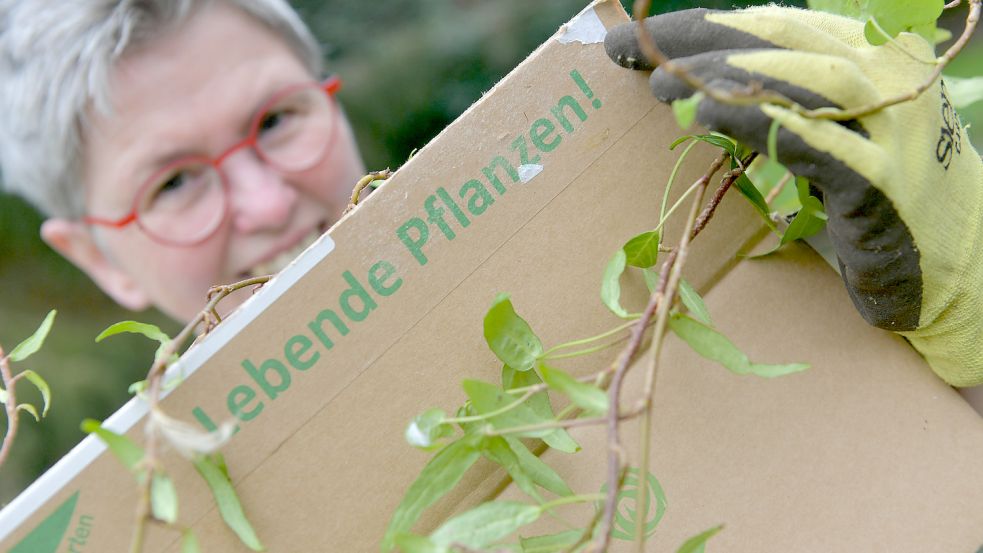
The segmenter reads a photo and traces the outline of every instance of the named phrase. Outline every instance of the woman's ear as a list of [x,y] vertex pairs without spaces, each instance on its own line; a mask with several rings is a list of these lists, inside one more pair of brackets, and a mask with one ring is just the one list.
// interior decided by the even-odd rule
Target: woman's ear
[[45,221],[41,227],[41,237],[51,247],[88,275],[99,287],[119,304],[131,310],[141,310],[147,308],[150,304],[149,298],[143,289],[129,274],[114,263],[98,245],[89,230],[84,224],[64,219],[53,218]]

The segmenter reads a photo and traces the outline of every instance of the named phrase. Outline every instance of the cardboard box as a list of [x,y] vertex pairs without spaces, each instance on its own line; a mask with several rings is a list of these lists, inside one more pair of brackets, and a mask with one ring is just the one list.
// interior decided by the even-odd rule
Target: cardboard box
[[[187,381],[162,402],[168,412],[207,425],[224,420],[237,405],[243,421],[224,453],[250,519],[270,552],[376,551],[393,510],[429,456],[406,445],[402,435],[409,419],[428,407],[454,408],[465,399],[458,383],[466,377],[497,381],[501,366],[483,342],[481,319],[496,294],[504,290],[547,345],[594,334],[620,323],[599,302],[598,289],[605,261],[626,239],[655,225],[664,182],[677,156],[666,147],[680,133],[668,109],[650,98],[645,75],[620,69],[608,61],[599,42],[606,27],[627,19],[618,2],[602,0],[581,13],[410,161],[394,177],[181,360]],[[739,262],[735,254],[767,236],[747,203],[732,193],[695,246],[685,274],[705,295],[717,324],[756,361],[810,361],[810,371],[776,380],[739,377],[703,360],[670,337],[658,381],[653,468],[669,501],[649,550],[674,552],[686,537],[723,522],[728,527],[710,543],[710,551],[973,551],[983,540],[983,421],[930,371],[902,339],[867,326],[855,313],[836,274],[801,245],[764,260]],[[126,551],[138,495],[133,480],[99,442],[89,437],[0,514],[0,549],[22,553]],[[164,461],[180,492],[180,522],[195,529],[205,552],[246,551],[222,522],[207,490],[189,463],[170,451]],[[585,450],[575,455],[544,453],[577,492],[596,493],[604,480],[604,429],[586,428],[573,432]],[[442,518],[493,495],[517,495],[491,464],[479,462],[455,491],[431,509],[415,530],[430,532]],[[146,407],[133,400],[106,424],[141,441]],[[178,534],[152,528],[146,552],[178,552]],[[684,168],[680,182],[693,182],[715,153],[699,148]],[[639,278],[625,278],[625,304],[639,308],[647,294]],[[604,355],[564,366],[583,375],[610,359]],[[634,458],[635,426],[625,424],[625,443]],[[630,381],[625,394],[637,393],[638,380]]]

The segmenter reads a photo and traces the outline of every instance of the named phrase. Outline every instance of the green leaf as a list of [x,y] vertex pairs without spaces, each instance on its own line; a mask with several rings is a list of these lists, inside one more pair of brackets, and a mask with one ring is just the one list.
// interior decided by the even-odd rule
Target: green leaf
[[604,272],[601,289],[601,299],[605,306],[617,316],[623,318],[627,318],[629,313],[621,306],[620,301],[621,290],[620,283],[620,278],[625,269],[627,261],[627,255],[623,249],[619,249],[614,255],[607,265]]
[[36,409],[33,405],[26,403],[16,405],[16,409],[19,410],[24,411],[32,415],[35,421],[39,422],[40,418]]
[[449,520],[438,528],[430,537],[433,542],[439,545],[459,544],[471,548],[483,548],[509,535],[519,528],[536,520],[543,510],[538,506],[508,501],[492,501],[481,505]]
[[958,109],[964,108],[983,100],[983,76],[963,78],[946,75],[944,78],[945,85],[951,102],[954,107]]
[[38,351],[43,344],[51,328],[57,312],[56,310],[50,310],[36,331],[28,338],[17,345],[8,355],[8,359],[13,362],[18,362],[27,358]]
[[659,278],[659,274],[655,271],[651,269],[642,269],[642,273],[647,287],[650,293],[654,293],[658,286]]
[[183,532],[181,544],[181,553],[201,553],[199,543],[193,531],[189,528]]
[[609,399],[606,393],[595,386],[578,381],[568,374],[560,369],[550,367],[540,362],[539,370],[543,379],[550,388],[569,397],[574,404],[588,412],[600,415],[607,412],[609,404]]
[[934,45],[935,33],[935,22],[942,13],[944,6],[944,0],[860,0],[861,14],[867,21],[864,29],[866,38],[871,44],[878,45],[886,43],[889,38],[895,38],[902,32],[916,32],[922,35],[925,39]]
[[497,436],[485,437],[480,444],[480,448],[485,457],[504,468],[518,487],[528,495],[539,502],[544,501],[536,488],[531,476],[526,473],[517,456],[509,444],[504,438]]
[[517,458],[524,472],[539,486],[559,496],[569,496],[574,494],[559,474],[540,458],[532,453],[518,438],[505,437],[506,441]]
[[[150,339],[158,342],[159,346],[155,353],[155,362],[160,358],[165,348],[171,340],[169,336],[158,328],[156,325],[134,321],[123,321],[114,324],[107,328],[96,337],[95,341],[99,342],[104,339],[111,336],[123,333],[131,333],[140,334]],[[169,361],[172,362],[176,361],[177,356],[173,355]]]
[[725,150],[734,158],[739,158],[739,154],[736,143],[732,140],[724,135],[716,133],[701,135],[685,135],[678,138],[670,144],[669,150],[672,150],[679,145],[689,140],[696,140],[705,142]]
[[677,553],[703,553],[706,542],[721,530],[724,529],[722,525],[703,532],[687,540],[677,551]]
[[[503,368],[503,389],[521,388],[543,383],[536,371],[516,371],[506,364]],[[580,446],[573,439],[565,429],[557,428],[540,438],[552,448],[568,453],[574,453],[580,450]],[[553,410],[546,391],[534,393],[525,403],[541,420],[549,420],[554,418]]]
[[541,438],[551,448],[567,453],[575,453],[580,451],[581,447],[569,434],[565,429],[557,428],[552,432]]
[[410,487],[394,513],[387,529],[380,549],[385,553],[393,549],[395,537],[410,530],[424,510],[441,498],[457,484],[466,472],[481,455],[468,438],[463,438],[448,445],[441,450],[430,460]]
[[49,386],[45,380],[42,377],[32,370],[23,370],[20,374],[34,385],[38,389],[42,396],[43,403],[43,407],[41,415],[42,417],[46,416],[50,408],[51,394]]
[[141,380],[131,384],[128,388],[128,393],[135,395],[137,395],[146,391],[148,384],[147,380]]
[[697,92],[688,98],[684,99],[679,99],[672,102],[672,109],[677,122],[680,128],[684,130],[690,127],[695,120],[699,104],[703,97],[703,92]]
[[752,363],[744,353],[718,331],[689,316],[676,313],[672,315],[669,322],[671,330],[682,339],[697,353],[703,357],[715,361],[736,374],[742,375],[753,374],[758,376],[770,378],[798,372],[807,369],[810,365],[801,363],[774,365],[769,365]]
[[692,316],[708,326],[713,326],[709,312],[702,298],[691,285],[685,279],[681,279],[679,285],[679,295],[682,302]]
[[579,541],[584,531],[576,529],[574,530],[569,530],[555,534],[525,538],[520,538],[520,544],[522,553],[556,553],[564,551]]
[[439,409],[430,409],[413,419],[407,428],[404,434],[406,441],[413,446],[425,450],[432,450],[442,446],[440,440],[453,435],[453,427],[449,424],[445,423],[446,415],[444,411]]
[[759,214],[767,226],[774,230],[776,226],[770,215],[770,209],[761,193],[744,173],[735,181],[734,185],[746,200],[747,199]]
[[812,10],[821,11],[857,18],[861,18],[861,12],[859,0],[808,0],[808,7]]
[[[465,379],[463,383],[463,387],[476,412],[481,415],[496,413],[488,418],[488,422],[497,429],[502,430],[525,425],[547,422],[550,418],[542,417],[524,402],[516,404],[519,398],[507,393],[502,389],[492,384],[475,380]],[[518,436],[533,437],[543,437],[551,433],[553,429],[539,429],[515,434]]]
[[198,472],[206,482],[215,500],[221,515],[226,524],[248,548],[254,551],[261,551],[265,550],[243,510],[241,503],[229,477],[226,465],[220,453],[210,455],[200,455],[193,459],[193,464]]
[[632,266],[642,268],[648,268],[654,266],[657,262],[660,236],[658,231],[647,231],[636,236],[626,242],[622,249],[626,257],[626,264]]
[[134,321],[123,321],[114,324],[104,330],[96,337],[95,341],[99,342],[108,337],[123,333],[134,333],[143,335],[162,344],[169,342],[171,338],[162,331],[156,325]]
[[100,422],[92,419],[86,419],[81,423],[81,428],[84,432],[95,435],[104,442],[116,458],[128,469],[132,472],[136,472],[138,463],[144,458],[144,450],[129,438],[102,427]]
[[178,501],[177,492],[172,480],[165,474],[158,471],[154,471],[151,483],[151,503],[153,516],[157,519],[165,522],[169,524],[173,524],[177,521],[178,505]]
[[745,174],[747,175],[761,194],[767,194],[771,192],[774,187],[778,185],[783,179],[788,172],[788,169],[777,161],[766,157],[758,157],[749,167]]
[[498,294],[484,319],[484,335],[489,347],[502,362],[520,371],[525,371],[532,368],[536,360],[543,352],[542,344],[526,321],[516,314],[507,294]]
[[450,548],[446,546],[434,544],[429,538],[407,533],[396,536],[395,542],[402,553],[450,553]]
[[827,219],[822,203],[816,197],[808,197],[803,204],[801,209],[792,220],[782,237],[780,245],[785,245],[795,240],[807,238],[821,231],[825,226]]

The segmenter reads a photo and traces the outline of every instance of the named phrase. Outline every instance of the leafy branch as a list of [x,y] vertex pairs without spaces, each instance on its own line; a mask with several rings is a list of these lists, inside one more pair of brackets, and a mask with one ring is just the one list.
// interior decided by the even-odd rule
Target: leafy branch
[[[594,516],[585,528],[532,538],[520,538],[519,549],[524,552],[606,551],[613,535],[635,537],[640,551],[653,525],[635,523],[631,534],[614,526],[629,524],[616,510],[624,497],[635,497],[635,519],[647,521],[648,492],[626,491],[626,486],[648,481],[637,473],[648,474],[651,422],[657,367],[656,360],[666,333],[671,330],[703,356],[716,361],[736,373],[772,377],[804,370],[805,364],[763,365],[753,363],[714,328],[702,299],[681,276],[691,243],[707,225],[725,195],[735,185],[757,207],[766,223],[771,224],[763,197],[744,175],[758,155],[744,150],[722,134],[687,136],[673,144],[672,148],[686,140],[708,143],[722,150],[703,175],[687,188],[669,210],[669,192],[664,197],[657,227],[632,238],[617,252],[605,271],[601,291],[602,301],[613,314],[628,321],[600,334],[545,348],[530,326],[515,310],[507,294],[496,296],[484,319],[484,335],[490,350],[504,363],[501,386],[468,379],[462,384],[468,400],[452,418],[439,409],[431,409],[412,420],[406,432],[407,441],[418,448],[436,452],[396,509],[382,544],[384,553],[397,546],[405,553],[441,553],[499,547],[497,542],[531,520],[518,524],[507,511],[487,510],[483,524],[510,530],[488,535],[477,525],[460,535],[469,537],[463,541],[447,541],[438,530],[427,537],[408,533],[422,512],[453,488],[479,457],[484,456],[503,467],[517,487],[539,503],[522,507],[530,512],[560,505],[543,499],[539,487],[565,497],[574,495],[554,470],[528,450],[522,439],[540,439],[549,447],[570,453],[581,449],[565,431],[572,427],[607,426],[607,474]],[[627,340],[620,354],[600,372],[577,378],[551,365],[548,361],[592,354]],[[629,266],[641,269],[651,284],[651,294],[644,312],[631,315],[620,303],[620,276]],[[621,397],[623,381],[651,329],[652,342],[642,399],[627,407]],[[620,422],[642,417],[642,458],[638,469],[629,466],[621,443]],[[686,225],[676,247],[663,246],[661,230],[674,211],[688,199],[690,203]],[[567,397],[569,404],[554,415],[547,392]],[[681,551],[689,551],[708,540],[719,528],[692,538]],[[722,176],[715,192],[704,202],[705,190],[730,160],[730,168]],[[668,254],[658,274],[649,279],[648,274],[662,252]],[[673,308],[678,298],[691,315],[683,315]],[[677,168],[692,148],[692,144],[682,153]],[[463,432],[455,440],[454,424]],[[493,502],[477,506],[473,511],[484,509]],[[494,512],[509,520],[495,520]]]

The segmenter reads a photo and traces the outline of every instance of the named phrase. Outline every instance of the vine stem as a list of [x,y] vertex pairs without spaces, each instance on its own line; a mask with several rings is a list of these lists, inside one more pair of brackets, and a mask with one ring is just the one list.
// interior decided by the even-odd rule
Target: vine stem
[[603,333],[590,337],[572,341],[560,344],[546,350],[542,355],[543,358],[558,350],[583,345],[609,337],[629,328],[636,322],[632,320],[625,323]]
[[[674,301],[682,276],[682,271],[692,240],[696,238],[713,215],[727,192],[758,154],[753,152],[734,169],[725,174],[720,184],[702,211],[698,214],[700,199],[709,183],[709,178],[704,182],[704,186],[694,199],[684,231],[683,237],[661,271],[659,287],[663,294],[656,316],[656,324],[653,334],[653,344],[647,355],[647,367],[643,398],[641,404],[641,442],[640,479],[644,479],[649,470],[651,451],[651,437],[652,419],[660,355],[669,318],[669,311]],[[649,503],[648,493],[639,493],[640,504],[635,507],[639,515],[637,519],[644,522],[647,518]],[[644,553],[646,536],[644,530],[644,524],[637,524],[635,531],[635,539],[638,553]]]
[[7,393],[7,397],[5,407],[7,418],[7,430],[0,448],[0,467],[5,463],[17,434],[19,418],[19,414],[16,407],[15,380],[10,369],[9,360],[0,346],[0,378],[2,378],[3,386]]
[[502,414],[516,408],[535,394],[536,390],[530,389],[525,392],[519,399],[498,409],[484,414],[479,415],[451,418],[446,418],[443,422],[452,424],[457,423],[466,423],[482,421]]
[[[650,8],[651,0],[636,0],[632,8],[638,22],[636,35],[639,47],[651,64],[659,66],[665,71],[683,81],[686,85],[718,102],[730,105],[754,105],[767,103],[786,108],[799,115],[807,118],[840,121],[856,119],[904,102],[914,100],[934,84],[947,64],[965,47],[976,28],[980,18],[981,0],[969,0],[970,7],[964,30],[957,41],[941,56],[935,60],[936,68],[927,79],[910,92],[877,102],[851,109],[823,108],[810,110],[776,92],[762,89],[760,83],[751,83],[742,90],[731,92],[720,90],[709,86],[702,80],[689,73],[666,56],[658,47],[655,41],[644,28],[643,21]],[[959,5],[957,0],[946,5],[947,9]]]
[[555,507],[569,504],[591,502],[600,500],[604,498],[604,495],[600,494],[584,494],[564,497],[545,503],[540,506],[541,510],[547,511]]
[[364,176],[358,181],[353,189],[349,203],[343,213],[346,214],[354,209],[359,203],[361,194],[371,183],[377,180],[383,180],[387,179],[393,174],[388,168],[380,171],[371,172]]
[[[608,461],[607,494],[604,504],[599,542],[595,544],[594,551],[602,552],[607,551],[618,496],[624,477],[626,466],[623,459],[623,449],[620,443],[619,428],[621,417],[616,408],[610,408],[607,416],[608,438]],[[661,270],[659,287],[652,295],[642,315],[633,328],[630,341],[616,359],[614,373],[608,392],[610,406],[620,405],[620,393],[625,375],[632,360],[640,349],[647,326],[659,306],[668,303],[664,301],[668,273],[678,257],[679,251],[678,246],[669,256]],[[695,182],[705,187],[729,157],[728,152],[722,152],[711,164],[705,174]],[[695,196],[693,213],[682,234],[681,243],[688,243],[702,197],[702,193]],[[657,320],[655,336],[659,336],[659,324]],[[667,307],[663,312],[668,313]]]
[[[264,284],[274,276],[269,275],[246,279],[232,284],[213,286],[208,292],[206,305],[173,339],[168,342],[156,358],[147,375],[148,391],[146,400],[150,412],[158,411],[163,381],[168,365],[168,361],[195,332],[199,325],[204,325],[204,330],[200,337],[205,336],[212,327],[210,323],[215,315],[217,305],[226,297],[239,290]],[[153,521],[151,507],[151,494],[153,477],[158,465],[158,436],[153,427],[153,417],[148,417],[146,432],[145,454],[140,466],[146,469],[144,480],[141,484],[140,500],[136,512],[136,523],[130,549],[130,553],[141,553],[145,538],[145,528],[148,522]]]

